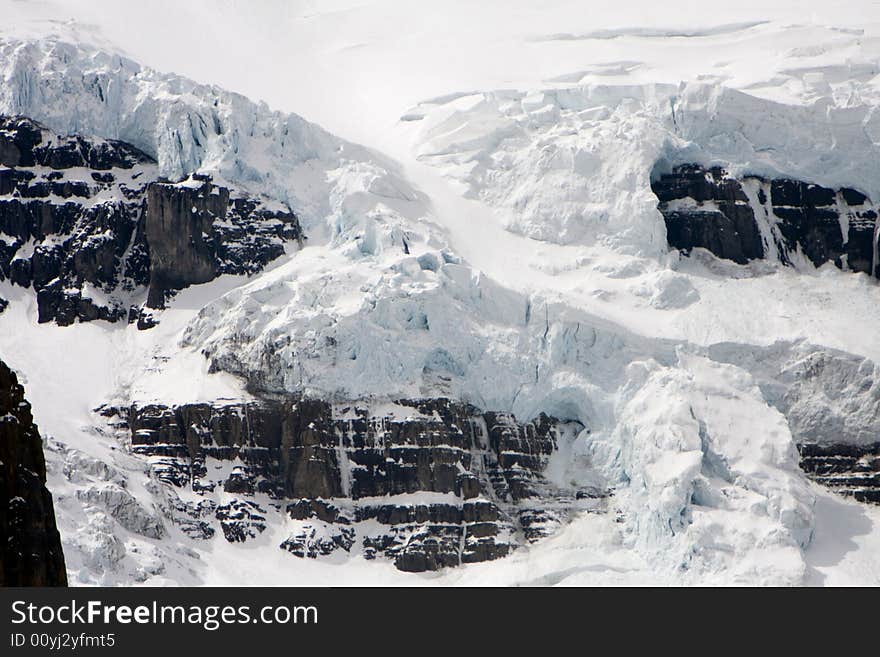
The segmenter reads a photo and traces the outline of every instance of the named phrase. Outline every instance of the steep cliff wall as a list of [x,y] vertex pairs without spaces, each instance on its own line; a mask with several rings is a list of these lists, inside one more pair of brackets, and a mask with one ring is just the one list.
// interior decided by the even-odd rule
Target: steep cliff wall
[[3,539],[0,549],[0,586],[65,586],[67,579],[59,532],[56,527],[52,498],[46,487],[46,470],[40,434],[33,422],[29,403],[25,400],[23,387],[19,384],[16,376],[4,363],[0,361],[0,535]]

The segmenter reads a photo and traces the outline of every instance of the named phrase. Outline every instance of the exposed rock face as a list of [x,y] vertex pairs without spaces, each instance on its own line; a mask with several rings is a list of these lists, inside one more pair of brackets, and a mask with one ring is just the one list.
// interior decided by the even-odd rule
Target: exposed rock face
[[798,445],[801,456],[801,466],[810,478],[826,486],[839,493],[863,502],[880,504],[880,442],[872,445],[862,446],[842,444],[819,445],[815,444],[806,444]]
[[191,284],[203,283],[211,280],[215,277],[214,248],[211,240],[212,226],[215,220],[224,217],[228,198],[228,190],[217,189],[214,194],[208,182],[204,188],[199,189],[163,184],[151,185],[148,190],[145,227],[147,241],[150,246],[151,277],[148,304],[152,307],[163,307],[165,291],[183,288]]
[[196,174],[184,184],[154,183],[147,188],[145,219],[145,233],[150,255],[149,307],[161,308],[168,293],[195,284],[207,282],[222,274],[253,274],[284,253],[284,241],[301,241],[303,237],[296,217],[287,210],[271,210],[258,200],[238,195],[232,197],[229,189],[213,185],[210,177]]
[[[0,170],[0,279],[8,278],[12,283],[24,287],[33,286],[38,299],[39,320],[70,324],[77,318],[84,320],[102,319],[114,321],[129,315],[122,298],[147,282],[148,258],[143,241],[135,236],[141,212],[143,179],[153,167],[147,155],[123,143],[110,141],[90,142],[77,137],[61,138],[51,134],[41,126],[23,117],[0,117],[0,152],[4,153]],[[106,299],[107,294],[115,294],[116,300]]]
[[24,396],[24,390],[14,373],[0,361],[0,536],[3,540],[0,546],[0,586],[63,586],[67,584],[66,569],[51,496],[45,485],[46,471],[41,439],[32,417],[30,407]]
[[57,136],[25,117],[0,117],[0,277],[23,287],[33,286],[37,296],[40,322],[55,321],[63,326],[75,321],[137,319],[142,328],[149,326],[149,314],[141,307],[162,308],[168,294],[192,284],[206,282],[221,274],[252,274],[283,253],[285,242],[303,239],[297,218],[288,210],[211,182],[210,177],[197,175],[178,183],[157,180],[157,168],[150,157],[124,142]]
[[404,400],[373,410],[306,399],[221,406],[202,404],[132,407],[121,425],[130,432],[133,451],[147,456],[155,477],[173,488],[189,488],[203,498],[197,504],[169,496],[169,517],[193,538],[213,538],[218,526],[227,540],[238,542],[258,535],[266,528],[267,501],[290,520],[291,535],[280,547],[304,558],[358,550],[367,558],[386,556],[402,570],[421,571],[504,557],[522,541],[538,540],[567,519],[573,511],[598,507],[602,491],[559,491],[542,474],[561,432],[583,429],[543,415],[525,424],[508,414],[484,412],[470,405],[444,399]]
[[28,118],[20,116],[0,116],[0,165],[11,168],[40,166],[58,170],[82,167],[103,171],[108,171],[115,168],[129,169],[140,163],[153,162],[150,158],[133,146],[117,140],[88,140],[78,136],[59,137],[51,134],[46,128]]
[[877,229],[878,208],[862,193],[851,188],[831,189],[802,181],[787,179],[767,180],[749,175],[740,180],[731,177],[720,167],[705,168],[695,164],[683,164],[651,181],[665,220],[669,245],[686,252],[696,247],[705,248],[716,255],[743,264],[754,259],[777,258],[785,264],[794,264],[804,258],[817,267],[830,261],[840,268],[880,277],[880,263],[877,256],[880,238]]

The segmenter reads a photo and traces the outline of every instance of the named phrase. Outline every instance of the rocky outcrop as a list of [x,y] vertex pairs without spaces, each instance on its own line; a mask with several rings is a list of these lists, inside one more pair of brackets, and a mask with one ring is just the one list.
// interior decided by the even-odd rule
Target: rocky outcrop
[[0,116],[0,165],[14,169],[21,167],[42,167],[58,170],[80,167],[102,171],[108,171],[115,168],[130,169],[139,164],[153,160],[134,146],[118,140],[88,139],[78,136],[61,137],[53,134],[43,126],[24,116]]
[[[56,525],[52,497],[46,487],[46,471],[41,438],[33,420],[29,403],[24,399],[24,388],[18,383],[16,375],[0,361],[0,536],[3,540],[0,546],[0,586],[63,586],[68,583],[60,538]],[[8,151],[0,155],[8,157]]]
[[705,248],[717,256],[743,264],[755,259],[772,258],[787,264],[810,263],[816,267],[832,261],[839,268],[880,277],[878,209],[865,194],[850,188],[831,189],[803,181],[781,178],[769,180],[754,176],[735,179],[720,167],[705,168],[696,164],[683,164],[652,178],[652,188],[659,201],[659,208],[665,220],[669,245],[686,253],[695,248]]
[[284,209],[270,209],[261,201],[241,195],[232,196],[230,189],[212,184],[211,177],[197,174],[183,184],[160,182],[150,184],[147,189],[144,226],[150,257],[149,307],[162,308],[167,294],[191,285],[207,282],[222,274],[252,274],[261,270],[271,261],[284,254],[284,242],[301,241],[303,237],[296,216]]
[[125,142],[58,136],[25,117],[0,117],[0,279],[36,291],[40,322],[54,321],[62,325],[98,319],[138,321],[140,328],[151,326],[149,308],[163,308],[168,295],[192,284],[207,282],[222,274],[253,274],[284,253],[285,243],[303,239],[297,218],[288,209],[214,183],[209,176],[196,175],[178,183],[158,179],[156,165],[150,157]]
[[813,444],[805,444],[799,445],[801,467],[811,479],[841,494],[866,503],[880,504],[880,443],[862,446],[838,443],[825,445]]
[[228,405],[136,406],[116,414],[117,427],[129,434],[133,452],[148,457],[153,475],[170,489],[190,489],[200,498],[196,503],[172,495],[166,509],[173,522],[194,538],[209,539],[219,533],[234,543],[258,536],[266,527],[267,502],[286,516],[291,535],[279,546],[299,557],[317,557],[358,550],[365,558],[388,557],[402,570],[421,571],[503,557],[524,541],[535,541],[553,531],[574,512],[599,507],[604,493],[596,490],[559,490],[543,474],[561,432],[582,430],[582,426],[542,415],[526,424],[506,413],[484,412],[468,404],[442,399],[403,400],[378,406],[333,404],[312,398]]

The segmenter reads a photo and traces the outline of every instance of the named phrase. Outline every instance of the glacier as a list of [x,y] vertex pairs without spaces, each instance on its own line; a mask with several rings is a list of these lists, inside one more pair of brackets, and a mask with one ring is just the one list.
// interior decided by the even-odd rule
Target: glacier
[[[767,260],[737,266],[704,253],[685,258],[670,250],[650,178],[657,162],[722,164],[732,173],[793,177],[833,187],[852,186],[878,200],[876,93],[873,84],[847,77],[798,104],[703,80],[679,84],[604,80],[602,71],[508,89],[453,93],[401,107],[389,147],[399,161],[337,137],[294,114],[279,113],[235,93],[139,65],[127,56],[63,38],[20,39],[0,36],[0,112],[30,115],[55,131],[126,140],[154,157],[162,174],[174,180],[204,172],[290,206],[300,215],[309,243],[252,278],[227,277],[182,291],[161,314],[159,327],[143,333],[99,323],[59,328],[32,326],[33,303],[24,292],[0,281],[0,295],[13,303],[0,317],[0,355],[23,374],[48,443],[49,473],[70,568],[82,583],[229,583],[228,565],[240,563],[234,545],[194,546],[162,517],[166,493],[150,479],[143,461],[126,452],[93,409],[103,404],[251,400],[257,395],[304,394],[338,402],[444,396],[529,419],[543,412],[585,427],[562,444],[549,476],[562,487],[597,482],[612,491],[607,516],[587,515],[504,560],[420,578],[419,583],[575,583],[799,584],[816,580],[813,544],[833,554],[822,535],[827,509],[839,503],[800,472],[796,444],[809,440],[867,444],[877,439],[878,286],[870,277],[802,263],[792,269]],[[288,519],[270,513],[271,534],[256,542],[266,566],[251,564],[237,572],[249,582],[272,581],[270,572],[293,581],[334,581],[351,568],[360,582],[412,580],[379,564],[297,564],[274,548]],[[85,387],[41,382],[59,361],[72,382],[80,369],[101,383]],[[686,37],[732,39],[728,30]],[[625,33],[595,39],[661,37]]]

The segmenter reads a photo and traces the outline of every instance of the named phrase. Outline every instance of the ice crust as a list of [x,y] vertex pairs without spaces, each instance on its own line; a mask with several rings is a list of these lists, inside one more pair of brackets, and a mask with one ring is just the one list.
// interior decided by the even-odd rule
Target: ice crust
[[451,100],[427,101],[414,110],[420,121],[418,156],[463,184],[467,194],[495,208],[508,229],[535,239],[562,244],[592,244],[600,242],[627,253],[657,258],[667,250],[664,225],[650,186],[651,178],[684,163],[724,166],[731,176],[787,177],[832,187],[851,186],[876,199],[880,198],[880,175],[872,164],[880,155],[880,118],[875,104],[848,98],[839,105],[827,96],[806,105],[783,104],[715,84],[692,82],[679,85],[618,85],[596,84],[527,92],[505,90],[465,95]]
[[334,231],[344,230],[354,215],[385,207],[420,216],[421,202],[414,190],[393,171],[389,161],[363,147],[338,138],[297,115],[273,111],[238,94],[172,74],[159,73],[122,56],[56,39],[26,40],[0,36],[0,112],[25,115],[42,122],[60,134],[82,134],[127,141],[158,160],[159,174],[176,181],[194,172],[209,172],[288,204],[301,217],[307,230],[327,232],[321,221],[332,221]]

